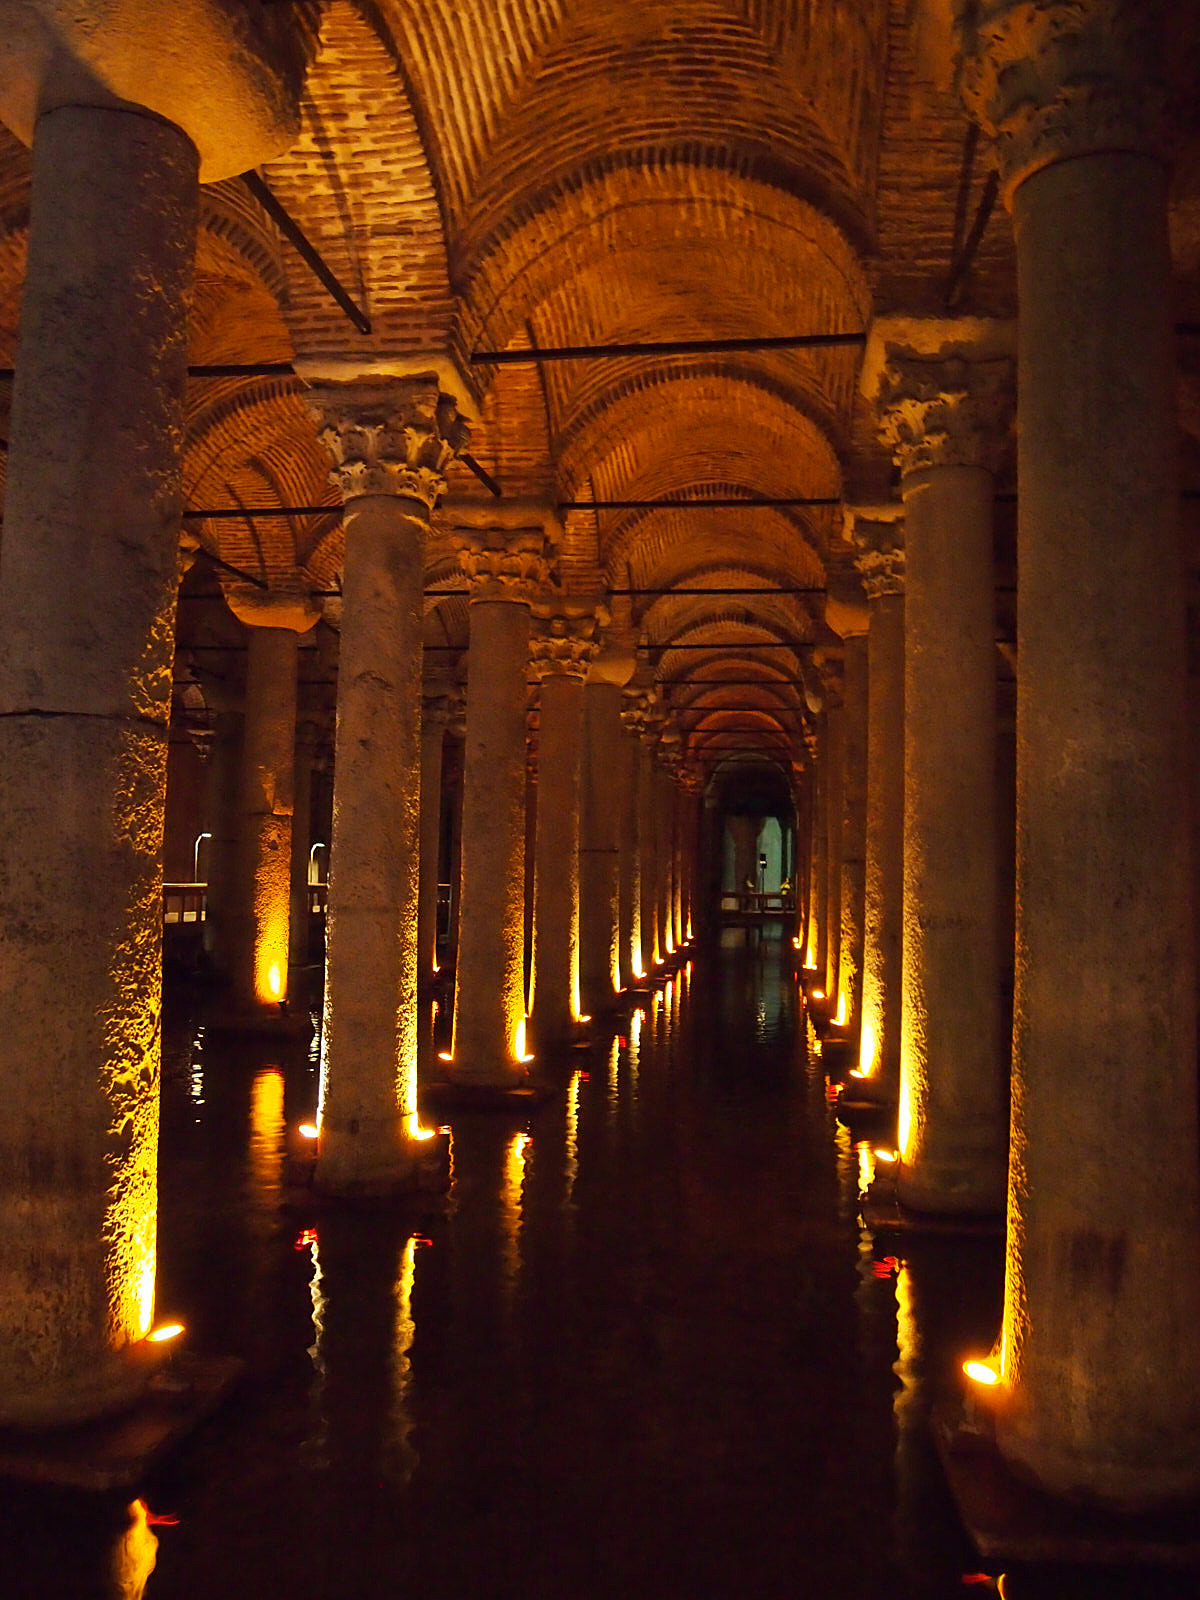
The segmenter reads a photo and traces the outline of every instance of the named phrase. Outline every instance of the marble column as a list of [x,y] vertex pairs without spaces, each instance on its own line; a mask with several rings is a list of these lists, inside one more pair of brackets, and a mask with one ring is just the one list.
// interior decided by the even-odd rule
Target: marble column
[[627,697],[622,714],[623,724],[620,755],[619,894],[619,972],[622,990],[630,990],[639,985],[645,973],[642,953],[641,914],[641,870],[638,843],[638,734],[634,719],[636,714]]
[[580,991],[582,1011],[596,1017],[612,1009],[621,988],[619,950],[621,778],[623,736],[621,723],[622,691],[635,666],[632,652],[610,644],[596,655],[590,665],[584,691],[583,738],[581,773],[579,861],[580,927]]
[[637,762],[638,850],[640,863],[641,939],[642,963],[648,977],[661,962],[658,911],[658,873],[656,807],[656,754],[658,722],[648,715],[643,721],[639,737]]
[[1200,1489],[1200,1276],[1193,936],[1186,780],[1184,598],[1179,535],[1172,277],[1167,228],[1168,176],[1160,135],[1164,77],[1171,64],[1161,8],[1112,0],[1066,6],[1047,0],[1031,24],[1024,7],[997,3],[989,30],[962,34],[963,87],[973,115],[994,136],[1017,244],[1019,428],[1016,975],[1008,1251],[996,1439],[1013,1465],[1051,1490],[1136,1508]]
[[868,645],[866,632],[848,633],[843,637],[844,689],[842,754],[842,814],[840,900],[840,925],[836,1017],[849,1038],[858,1036],[861,1019],[864,931],[867,776]]
[[852,512],[852,534],[869,606],[868,671],[867,790],[863,982],[859,1061],[854,1073],[854,1098],[892,1107],[898,1100],[901,1020],[904,787],[904,614],[902,524],[897,515]]
[[[0,1321],[0,1424],[75,1423],[133,1401],[148,1379],[153,1348],[142,1343],[154,1316],[161,993],[162,842],[179,546],[188,304],[197,223],[198,182],[232,175],[276,154],[281,121],[294,128],[295,98],[253,50],[237,49],[220,7],[199,18],[184,63],[171,56],[168,8],[152,8],[114,44],[79,7],[0,3],[0,119],[32,148],[31,216],[10,420],[0,599],[0,777],[5,825],[0,835],[0,988],[4,1017],[0,1054],[6,1109],[0,1129],[0,1234],[5,1242]],[[204,106],[192,105],[182,82],[197,72],[207,89]]]
[[809,925],[807,964],[813,969],[813,983],[818,987],[823,986],[827,957],[828,895],[827,850],[827,808],[828,804],[827,763],[824,757],[824,717],[821,731],[810,754],[813,791],[813,820],[810,864]]
[[416,1106],[418,877],[420,800],[420,726],[425,545],[430,509],[445,487],[444,467],[468,436],[455,404],[431,373],[393,379],[319,383],[309,395],[343,495],[345,540],[323,1050],[319,1107],[317,1181],[325,1191],[343,1195],[382,1193],[418,1187],[428,1176]]
[[261,591],[240,586],[226,595],[232,612],[247,626],[247,658],[237,832],[231,900],[234,961],[230,1009],[217,1019],[219,1026],[250,1031],[270,1031],[308,1021],[288,1014],[292,895],[292,831],[299,636],[318,621],[319,610],[298,582]]
[[541,615],[532,643],[533,667],[541,682],[538,760],[538,801],[534,871],[534,911],[531,1022],[538,1049],[554,1050],[570,1044],[579,1036],[581,1012],[579,988],[579,803],[584,681],[595,648],[596,614],[563,610]]
[[444,747],[451,706],[450,699],[443,691],[425,693],[422,705],[420,776],[420,822],[418,912],[418,987],[427,990],[438,973],[437,936],[440,846],[441,840]]
[[456,980],[453,1041],[448,1075],[456,1084],[501,1089],[517,1087],[527,1076],[525,1027],[526,771],[526,717],[531,598],[548,573],[543,527],[526,509],[522,526],[460,527],[460,564],[471,584],[460,891],[462,911]]
[[204,814],[206,826],[212,836],[209,842],[204,949],[214,971],[225,979],[231,977],[234,968],[231,890],[234,878],[241,763],[242,712],[221,706],[216,712],[213,741],[205,776]]
[[309,886],[310,854],[312,843],[312,778],[317,742],[317,729],[311,721],[302,718],[297,724],[294,757],[294,797],[291,836],[291,864],[290,965],[293,972],[310,964],[309,932],[311,919]]
[[841,935],[841,878],[843,826],[843,739],[844,715],[841,700],[841,686],[830,678],[826,684],[826,707],[824,756],[825,772],[825,814],[826,920],[824,989],[831,1018],[836,1017]]
[[1008,1095],[999,1040],[998,952],[996,948],[997,846],[995,822],[996,680],[992,514],[995,465],[1011,415],[1011,324],[895,318],[875,321],[864,366],[863,387],[879,406],[883,437],[892,445],[901,474],[906,554],[904,881],[901,1070],[898,1109],[899,1193],[913,1209],[946,1214],[991,1214],[1002,1210],[1007,1159]]

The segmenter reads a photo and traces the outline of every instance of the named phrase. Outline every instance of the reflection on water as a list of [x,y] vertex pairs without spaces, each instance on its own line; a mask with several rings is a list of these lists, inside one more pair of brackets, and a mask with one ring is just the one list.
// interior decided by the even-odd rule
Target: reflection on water
[[[998,1318],[1002,1263],[999,1242],[876,1238],[859,1219],[859,1193],[873,1176],[873,1152],[837,1124],[785,951],[765,938],[698,960],[553,1078],[554,1095],[527,1125],[499,1112],[455,1115],[450,1193],[388,1206],[322,1207],[288,1183],[284,1130],[312,1111],[316,1061],[203,1040],[204,1074],[197,1079],[196,1018],[184,1017],[164,1054],[161,1256],[165,1298],[198,1347],[240,1353],[250,1366],[244,1390],[146,1491],[151,1504],[170,1504],[179,1525],[159,1528],[121,1504],[82,1512],[32,1493],[0,1498],[0,1543],[8,1568],[4,1600],[82,1595],[238,1600],[355,1595],[582,1597],[835,1596],[840,1600],[940,1600],[1000,1590],[958,1533],[929,1439],[930,1405],[957,1390],[962,1349],[986,1347]],[[1028,1574],[1005,1580],[1012,1600],[1086,1591],[1040,1588]],[[424,1007],[429,1059],[450,1023]],[[1122,1592],[1100,1581],[1092,1600]]]

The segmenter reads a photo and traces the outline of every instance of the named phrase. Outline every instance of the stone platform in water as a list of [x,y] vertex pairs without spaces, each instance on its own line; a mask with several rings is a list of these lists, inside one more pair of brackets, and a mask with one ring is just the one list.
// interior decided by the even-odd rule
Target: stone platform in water
[[933,1430],[937,1448],[962,1525],[984,1558],[1033,1564],[1065,1563],[1112,1567],[1163,1566],[1178,1568],[1200,1567],[1200,1502],[1194,1501],[1153,1515],[1121,1516],[1107,1509],[1074,1504],[1049,1497],[1013,1475],[996,1447],[990,1428],[966,1422],[961,1407],[933,1412]]
[[880,1193],[876,1183],[861,1202],[862,1223],[872,1231],[927,1235],[990,1238],[1004,1235],[1004,1217],[938,1215],[913,1211],[901,1205],[891,1184]]
[[165,1458],[226,1398],[244,1371],[244,1363],[235,1357],[209,1357],[181,1352],[154,1379],[139,1405],[124,1413],[84,1425],[36,1432],[0,1430],[0,1478],[90,1492],[130,1489]]

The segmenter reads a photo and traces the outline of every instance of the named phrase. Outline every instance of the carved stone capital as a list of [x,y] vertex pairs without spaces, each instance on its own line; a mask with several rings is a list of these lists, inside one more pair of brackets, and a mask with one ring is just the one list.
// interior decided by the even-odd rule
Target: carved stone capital
[[540,527],[507,532],[497,529],[479,530],[456,527],[458,566],[469,582],[472,600],[507,600],[531,603],[549,582],[552,568],[550,553]]
[[871,329],[860,380],[861,392],[876,405],[881,439],[890,446],[902,473],[949,465],[980,466],[995,472],[1015,414],[1014,324],[973,318],[950,320],[898,317],[877,318]]
[[371,495],[398,496],[418,502],[428,513],[446,488],[445,469],[452,457],[467,446],[470,436],[454,399],[440,390],[435,374],[365,383],[320,383],[309,389],[307,400],[318,426],[319,435],[334,461],[329,480],[339,487],[345,500]]
[[624,727],[639,738],[644,735],[650,715],[657,699],[657,693],[653,686],[642,684],[628,684],[623,691],[621,716]]
[[1166,80],[1164,6],[1160,0],[955,0],[959,88],[970,115],[994,141],[1006,203],[1023,180],[1053,162],[1101,151],[1134,151],[1161,156],[1165,150],[1169,91]]
[[575,612],[565,608],[557,610],[539,604],[533,609],[534,624],[530,640],[531,669],[534,675],[541,680],[556,675],[585,679],[591,662],[600,646],[599,635],[601,620],[595,610]]
[[694,756],[681,761],[676,774],[677,781],[682,789],[690,795],[697,795],[703,790],[705,781],[705,770]]
[[904,548],[902,510],[899,506],[886,506],[878,508],[845,508],[845,535],[856,551],[855,561],[869,602],[891,595],[903,595],[904,588],[905,554]]

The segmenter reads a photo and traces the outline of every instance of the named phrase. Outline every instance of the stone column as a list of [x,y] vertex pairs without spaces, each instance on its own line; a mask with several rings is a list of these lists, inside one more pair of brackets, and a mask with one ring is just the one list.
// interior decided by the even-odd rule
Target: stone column
[[667,724],[660,733],[659,758],[654,775],[655,793],[654,816],[657,873],[656,890],[656,918],[660,962],[666,962],[676,951],[675,922],[675,891],[677,868],[675,848],[675,788],[671,768],[675,762],[679,736],[678,730]]
[[520,526],[460,527],[460,563],[471,583],[460,893],[463,907],[456,979],[451,1078],[457,1085],[504,1089],[518,1086],[526,1077],[525,998],[526,802],[526,713],[531,597],[548,573],[543,527],[527,507]]
[[1007,1089],[999,1052],[998,957],[995,938],[997,889],[994,592],[992,539],[993,465],[1007,429],[1011,403],[1011,325],[896,318],[875,322],[863,371],[863,390],[875,399],[902,475],[906,546],[905,761],[903,990],[899,1105],[900,1197],[915,1209],[944,1213],[993,1213],[1002,1208],[1007,1151]]
[[836,1016],[851,1039],[858,1035],[861,1019],[863,972],[867,781],[868,644],[865,630],[844,635],[844,675],[841,866],[840,887],[840,927]]
[[443,756],[447,726],[452,707],[450,699],[443,691],[425,694],[422,704],[420,775],[420,828],[417,950],[418,954],[418,987],[426,990],[432,983],[438,971],[436,946],[442,809]]
[[213,741],[206,772],[205,797],[205,822],[212,835],[209,844],[209,865],[204,938],[204,948],[215,972],[228,979],[233,973],[233,952],[231,892],[237,836],[237,814],[241,764],[242,712],[222,707],[216,712]]
[[1164,1501],[1200,1488],[1200,1290],[1193,943],[1185,766],[1184,588],[1180,570],[1171,268],[1167,232],[1167,174],[1157,136],[1163,79],[1171,67],[1160,7],[1114,1],[1067,5],[1050,2],[1036,9],[996,3],[988,30],[963,32],[963,88],[974,116],[995,136],[1017,243],[1019,302],[1019,603],[1017,717],[1017,933],[1008,1255],[997,1438],[1008,1459],[1052,1490],[1129,1506]]
[[825,765],[826,897],[826,924],[824,985],[830,1017],[836,1016],[838,975],[840,971],[842,818],[843,792],[843,709],[840,697],[840,687],[830,679],[826,684],[826,708],[824,760]]
[[534,912],[531,1020],[538,1049],[558,1049],[577,1039],[581,1012],[579,992],[579,787],[584,681],[595,646],[596,617],[563,611],[539,614],[539,627],[532,642],[534,670],[541,682],[538,763],[538,799],[534,872]]
[[297,581],[286,588],[255,590],[243,585],[227,594],[230,609],[247,627],[247,658],[237,836],[231,902],[234,959],[231,1008],[217,1020],[219,1026],[248,1031],[270,1031],[308,1020],[287,1015],[291,916],[292,828],[299,635],[314,626],[320,614]]
[[623,742],[621,719],[622,690],[635,668],[633,653],[611,644],[592,659],[584,691],[583,744],[581,771],[579,867],[580,875],[580,990],[583,1013],[596,1017],[612,1009],[621,986],[619,948],[621,781]]
[[828,809],[828,762],[824,754],[827,741],[823,716],[820,734],[812,758],[812,780],[814,788],[814,808],[810,887],[810,949],[815,985],[820,987],[824,982],[827,959],[828,921],[827,813]]
[[[170,57],[170,8],[146,8],[139,26],[107,35],[79,7],[0,3],[0,118],[33,147],[31,221],[9,437],[0,603],[0,769],[5,825],[0,836],[0,990],[4,1014],[0,1058],[6,1105],[0,1132],[0,1229],[5,1245],[0,1303],[0,1424],[77,1422],[133,1400],[148,1377],[154,1299],[161,990],[162,842],[179,534],[188,301],[197,217],[198,182],[246,170],[280,148],[270,135],[295,107],[255,48],[261,19],[250,19],[239,51],[217,7],[197,21],[184,62]],[[190,73],[206,86],[205,105],[181,91]]]
[[310,919],[309,871],[312,840],[312,777],[318,731],[311,721],[302,720],[297,723],[294,759],[294,801],[291,834],[291,866],[290,965],[294,972],[310,963],[309,937]]
[[648,977],[661,962],[658,911],[658,874],[656,808],[656,771],[655,750],[658,729],[657,722],[650,717],[644,717],[639,737],[637,760],[638,849],[640,864],[641,926],[642,964]]
[[896,516],[854,512],[852,531],[870,610],[868,678],[867,791],[862,1021],[854,1097],[877,1105],[896,1105],[899,1087],[902,957],[904,784],[904,617],[902,525]]
[[409,1189],[424,1180],[416,1102],[417,1009],[416,1005],[424,552],[430,507],[445,488],[444,467],[467,437],[454,402],[427,373],[409,378],[318,385],[310,397],[344,497],[345,541],[323,1051],[319,1113],[317,1180],[326,1191],[348,1195]]
[[645,973],[642,951],[641,915],[641,871],[638,847],[638,713],[627,697],[622,713],[623,725],[620,756],[619,897],[619,970],[622,989],[630,990],[639,985]]

